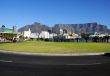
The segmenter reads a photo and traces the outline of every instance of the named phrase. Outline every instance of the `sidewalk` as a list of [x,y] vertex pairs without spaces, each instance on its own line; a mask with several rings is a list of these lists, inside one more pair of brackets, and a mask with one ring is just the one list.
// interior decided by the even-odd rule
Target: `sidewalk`
[[10,51],[0,50],[0,53],[4,53],[13,54],[24,55],[28,55],[41,56],[82,56],[95,55],[104,55],[105,53],[106,52],[94,53],[73,53],[61,54],[57,54],[43,53],[36,53],[22,52],[16,52]]

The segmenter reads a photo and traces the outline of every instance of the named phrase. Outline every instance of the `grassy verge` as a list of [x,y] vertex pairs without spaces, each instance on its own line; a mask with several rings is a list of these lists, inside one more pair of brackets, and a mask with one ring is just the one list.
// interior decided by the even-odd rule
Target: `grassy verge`
[[19,52],[25,52],[40,53],[89,53],[104,52],[110,52],[110,43],[82,43],[68,42],[23,42],[19,43],[1,43],[0,46],[0,50],[14,51]]

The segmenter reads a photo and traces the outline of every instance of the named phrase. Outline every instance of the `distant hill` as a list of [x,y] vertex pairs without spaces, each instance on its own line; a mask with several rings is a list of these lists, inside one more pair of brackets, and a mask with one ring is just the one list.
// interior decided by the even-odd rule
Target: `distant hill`
[[78,34],[85,33],[92,33],[96,32],[101,33],[108,33],[109,32],[110,34],[110,29],[107,28],[107,26],[99,24],[98,25],[95,21],[95,23],[91,23],[79,24],[56,24],[52,27],[50,27],[46,25],[41,24],[37,22],[35,22],[35,23],[31,25],[27,25],[19,29],[18,31],[21,32],[25,30],[28,30],[30,28],[32,32],[36,32],[35,33],[43,31],[49,31],[55,33],[59,33],[60,28],[61,29],[63,29],[67,30],[68,33],[73,32]]
[[22,26],[19,30],[18,28],[18,31],[21,32],[28,30],[30,27],[31,32],[34,33],[40,33],[42,31],[47,31],[51,28],[46,25],[42,24],[41,24],[37,22],[34,23],[30,25],[27,25],[23,27]]

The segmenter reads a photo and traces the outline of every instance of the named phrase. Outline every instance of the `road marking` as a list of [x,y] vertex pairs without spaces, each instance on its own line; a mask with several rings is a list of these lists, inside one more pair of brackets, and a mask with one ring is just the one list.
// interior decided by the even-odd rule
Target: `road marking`
[[93,63],[89,64],[66,64],[69,65],[94,65],[103,64],[101,63]]
[[13,61],[1,60],[0,61],[1,62],[5,62],[9,63],[13,62]]

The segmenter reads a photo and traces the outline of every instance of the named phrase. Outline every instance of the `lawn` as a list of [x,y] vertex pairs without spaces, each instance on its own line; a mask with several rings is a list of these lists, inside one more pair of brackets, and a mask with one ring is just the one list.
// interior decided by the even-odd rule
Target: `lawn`
[[90,53],[105,52],[110,52],[110,43],[87,43],[81,42],[83,43],[79,42],[80,43],[72,42],[46,42],[38,41],[40,42],[30,41],[32,42],[28,42],[14,43],[0,43],[0,50],[12,51],[21,52],[25,52],[40,53]]

